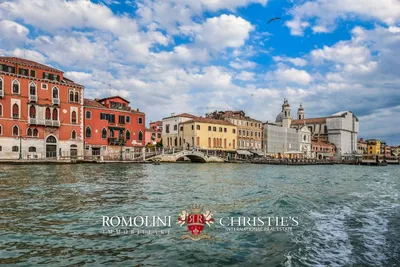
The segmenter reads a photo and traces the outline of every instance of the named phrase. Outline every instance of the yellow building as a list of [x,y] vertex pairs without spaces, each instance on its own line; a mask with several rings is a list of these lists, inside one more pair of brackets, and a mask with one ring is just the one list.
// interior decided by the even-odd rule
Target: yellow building
[[381,152],[381,142],[379,140],[373,139],[369,139],[371,140],[367,140],[367,151],[368,155],[379,155]]
[[208,118],[199,117],[188,121],[180,123],[180,130],[179,132],[180,136],[187,149],[192,147],[197,148],[200,150],[212,150],[231,151],[235,151],[237,147],[237,126],[227,121],[223,120],[208,119]]

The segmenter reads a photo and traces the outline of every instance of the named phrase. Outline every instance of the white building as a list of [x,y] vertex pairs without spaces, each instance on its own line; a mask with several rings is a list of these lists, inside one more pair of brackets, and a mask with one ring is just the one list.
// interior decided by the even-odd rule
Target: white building
[[191,120],[195,118],[197,118],[197,116],[191,114],[185,113],[181,113],[183,114],[173,115],[173,114],[169,117],[163,118],[162,121],[162,139],[163,147],[168,148],[179,148],[183,146],[184,146],[183,141],[179,136],[180,129],[179,128],[179,123],[185,122]]

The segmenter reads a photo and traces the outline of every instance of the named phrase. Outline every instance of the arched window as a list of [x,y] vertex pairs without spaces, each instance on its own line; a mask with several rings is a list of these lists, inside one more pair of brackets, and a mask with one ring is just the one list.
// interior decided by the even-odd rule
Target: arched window
[[208,148],[211,148],[211,138],[209,136],[208,141]]
[[53,136],[51,135],[47,137],[46,142],[47,143],[51,143],[54,144],[52,143],[56,144],[57,142],[56,138]]
[[52,120],[53,120],[57,121],[58,119],[58,110],[57,109],[53,109],[52,116]]
[[76,131],[74,130],[72,130],[71,135],[71,139],[74,139],[75,141],[76,137]]
[[19,136],[19,130],[18,126],[14,125],[16,126],[13,126],[12,131],[13,136]]
[[140,141],[144,140],[143,139],[143,133],[140,131],[139,130],[138,139]]
[[236,129],[233,129],[232,132],[234,135],[236,133]]
[[104,127],[102,130],[102,137],[103,139],[107,138],[107,131]]
[[328,133],[328,129],[326,125],[324,127],[324,133]]
[[35,137],[39,137],[39,133],[38,129],[35,128],[33,131],[33,136]]
[[19,108],[18,104],[15,103],[13,106],[13,110],[12,108],[13,114],[13,118],[19,118]]
[[0,124],[0,135],[2,135],[2,126]]
[[174,131],[177,131],[177,125],[174,125]]
[[71,122],[75,124],[76,122],[77,124],[77,116],[76,111],[72,111],[71,118]]
[[197,125],[196,128],[198,130],[200,130],[200,125]]
[[222,132],[223,131],[221,126],[220,128],[219,126],[219,132]]
[[74,95],[73,91],[70,91],[69,94],[69,100],[70,102],[74,102]]
[[18,152],[19,150],[18,146],[13,146],[12,148],[12,152]]
[[16,80],[13,81],[12,90],[13,94],[19,94],[20,90],[20,85],[18,81]]
[[57,87],[53,87],[53,97],[54,99],[58,99],[59,98],[58,93],[58,88]]
[[143,118],[138,118],[138,123],[141,124],[143,123]]
[[238,135],[241,135],[241,130],[239,130]]
[[30,86],[30,95],[36,95],[36,87],[35,83],[31,83]]
[[213,131],[216,131],[216,127],[213,127]]
[[27,130],[27,136],[31,137],[33,134],[32,130],[33,129],[29,128]]
[[211,131],[211,126],[208,126],[208,131]]
[[36,152],[36,147],[31,146],[33,147],[29,147],[28,151],[31,152]]
[[3,116],[3,107],[0,103],[0,117]]
[[224,142],[224,148],[228,147],[227,146],[227,141],[225,137]]
[[200,139],[199,135],[196,139],[196,145],[199,146],[200,146]]
[[89,126],[87,127],[86,128],[85,134],[87,138],[90,138],[91,136],[91,129]]
[[49,107],[47,107],[45,111],[45,119],[47,120],[51,120],[51,111]]
[[77,92],[75,92],[75,102],[79,102],[79,93]]
[[29,117],[32,118],[36,118],[36,110],[35,106],[31,105],[29,109]]
[[130,131],[128,131],[130,130],[126,131],[126,140],[130,140]]

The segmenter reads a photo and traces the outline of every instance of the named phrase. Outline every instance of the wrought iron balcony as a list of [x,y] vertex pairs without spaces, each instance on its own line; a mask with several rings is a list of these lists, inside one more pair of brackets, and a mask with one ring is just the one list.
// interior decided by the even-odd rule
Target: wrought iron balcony
[[126,144],[126,140],[121,138],[108,138],[108,144],[111,145],[124,145]]
[[60,102],[59,98],[53,98],[52,100],[52,104],[55,105],[59,105],[60,103]]
[[29,95],[29,101],[32,102],[37,102],[37,95]]

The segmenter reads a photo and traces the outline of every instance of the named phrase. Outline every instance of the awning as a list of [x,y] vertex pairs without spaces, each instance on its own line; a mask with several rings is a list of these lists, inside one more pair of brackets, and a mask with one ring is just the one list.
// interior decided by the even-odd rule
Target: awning
[[237,150],[237,152],[236,150],[237,154],[242,155],[251,155],[251,153],[249,151],[245,150]]
[[298,151],[288,151],[284,152],[284,154],[304,154],[304,152]]
[[252,153],[260,156],[264,156],[264,153],[261,151],[249,151]]

